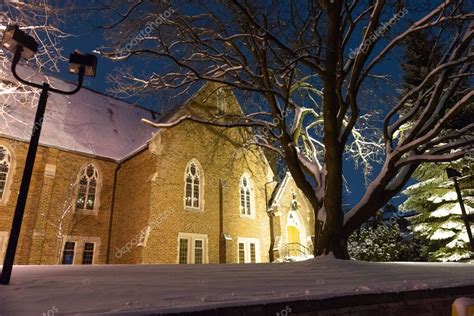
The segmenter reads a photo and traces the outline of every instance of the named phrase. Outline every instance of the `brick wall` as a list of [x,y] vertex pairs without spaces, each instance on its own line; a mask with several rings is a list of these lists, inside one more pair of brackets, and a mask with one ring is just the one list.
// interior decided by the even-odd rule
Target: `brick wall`
[[[116,163],[56,149],[40,146],[38,150],[29,191],[28,197],[15,263],[20,264],[54,264],[59,263],[63,236],[67,235],[97,237],[101,240],[96,263],[105,263],[112,196],[113,176]],[[76,183],[79,172],[87,163],[93,163],[98,169],[100,173],[99,185],[101,189],[99,209],[96,215],[86,215],[75,212],[74,200],[76,195]],[[14,154],[15,167],[10,196],[6,204],[0,207],[0,231],[9,232],[23,172],[27,148],[27,143],[1,138],[0,143],[8,146]]]
[[[266,210],[265,183],[272,180],[273,175],[269,165],[261,150],[253,148],[243,148],[241,144],[251,137],[250,130],[243,128],[230,129],[187,122],[172,128],[160,130],[150,142],[149,146],[121,163],[52,148],[39,147],[29,194],[16,260],[17,264],[56,264],[60,262],[63,241],[65,236],[92,238],[101,242],[94,263],[153,263],[176,263],[178,255],[178,233],[206,234],[208,239],[207,256],[209,263],[228,262],[238,262],[238,238],[253,238],[259,240],[258,257],[263,263],[269,260],[270,235],[269,220]],[[78,176],[81,169],[92,162],[100,172],[100,206],[96,215],[75,212],[75,202]],[[10,198],[7,204],[0,207],[0,232],[9,232],[28,144],[7,139],[0,139],[0,143],[12,148],[15,164]],[[203,207],[198,213],[184,208],[184,172],[190,159],[196,159],[202,168],[203,176]],[[211,84],[200,91],[178,116],[187,113],[202,117],[211,117],[218,114],[216,86]],[[252,182],[254,217],[248,217],[240,215],[240,180],[245,172]],[[233,94],[227,90],[223,97],[227,105],[226,113],[241,115],[241,110]],[[223,234],[231,239],[224,242]],[[112,202],[115,187],[115,198]]]

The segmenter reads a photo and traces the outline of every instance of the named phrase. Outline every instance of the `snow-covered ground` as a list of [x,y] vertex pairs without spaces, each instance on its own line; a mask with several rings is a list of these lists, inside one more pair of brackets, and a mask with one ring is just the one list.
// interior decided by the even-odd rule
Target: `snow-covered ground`
[[296,263],[205,265],[104,265],[82,266],[16,266],[13,271],[12,284],[8,286],[0,285],[0,315],[48,315],[98,313],[119,313],[174,312],[204,309],[210,307],[237,305],[249,305],[267,302],[321,298],[362,293],[387,292],[466,285],[474,285],[474,265],[457,263],[373,263],[337,260],[325,257]]

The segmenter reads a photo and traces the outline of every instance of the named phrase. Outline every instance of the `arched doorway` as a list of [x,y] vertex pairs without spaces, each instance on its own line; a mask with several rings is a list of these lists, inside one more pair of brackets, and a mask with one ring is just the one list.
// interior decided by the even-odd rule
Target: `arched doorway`
[[303,242],[306,238],[305,228],[297,211],[290,211],[288,215],[287,222],[287,255],[292,256],[300,256],[305,254]]

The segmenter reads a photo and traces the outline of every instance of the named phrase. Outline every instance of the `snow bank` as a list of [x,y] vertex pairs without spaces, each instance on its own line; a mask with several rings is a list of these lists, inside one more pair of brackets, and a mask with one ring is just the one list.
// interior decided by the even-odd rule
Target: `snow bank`
[[74,266],[14,266],[11,286],[0,286],[0,314],[5,315],[26,315],[46,313],[51,310],[57,310],[57,314],[104,314],[108,313],[121,314],[180,312],[215,307],[289,301],[304,299],[314,299],[366,293],[394,292],[418,289],[468,285],[474,284],[474,265],[457,263],[371,263],[352,260],[337,260],[330,256],[294,263],[269,264],[183,265],[110,265]]

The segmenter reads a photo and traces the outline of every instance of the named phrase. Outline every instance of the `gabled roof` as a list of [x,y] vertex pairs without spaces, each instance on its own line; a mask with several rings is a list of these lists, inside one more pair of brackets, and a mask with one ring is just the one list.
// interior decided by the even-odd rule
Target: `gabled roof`
[[286,172],[284,177],[282,181],[278,183],[274,190],[272,194],[272,196],[269,202],[270,208],[274,206],[279,204],[283,194],[287,189],[288,181],[292,180],[292,177],[290,172]]
[[[142,118],[155,120],[152,111],[116,99],[93,91],[83,87],[77,94],[70,96],[61,95],[56,93],[50,93],[40,139],[40,144],[46,146],[110,159],[118,161],[128,156],[142,147],[146,146],[156,129],[140,122]],[[33,107],[21,103],[0,95],[0,102],[5,103],[5,115],[0,115],[0,135],[28,142],[33,126],[36,109],[36,100]],[[55,78],[42,75],[27,67],[19,66],[18,71],[22,77],[28,77],[30,81],[38,82],[49,81],[52,86],[65,90],[72,90],[75,86]],[[0,80],[16,82],[9,70],[0,65]]]

